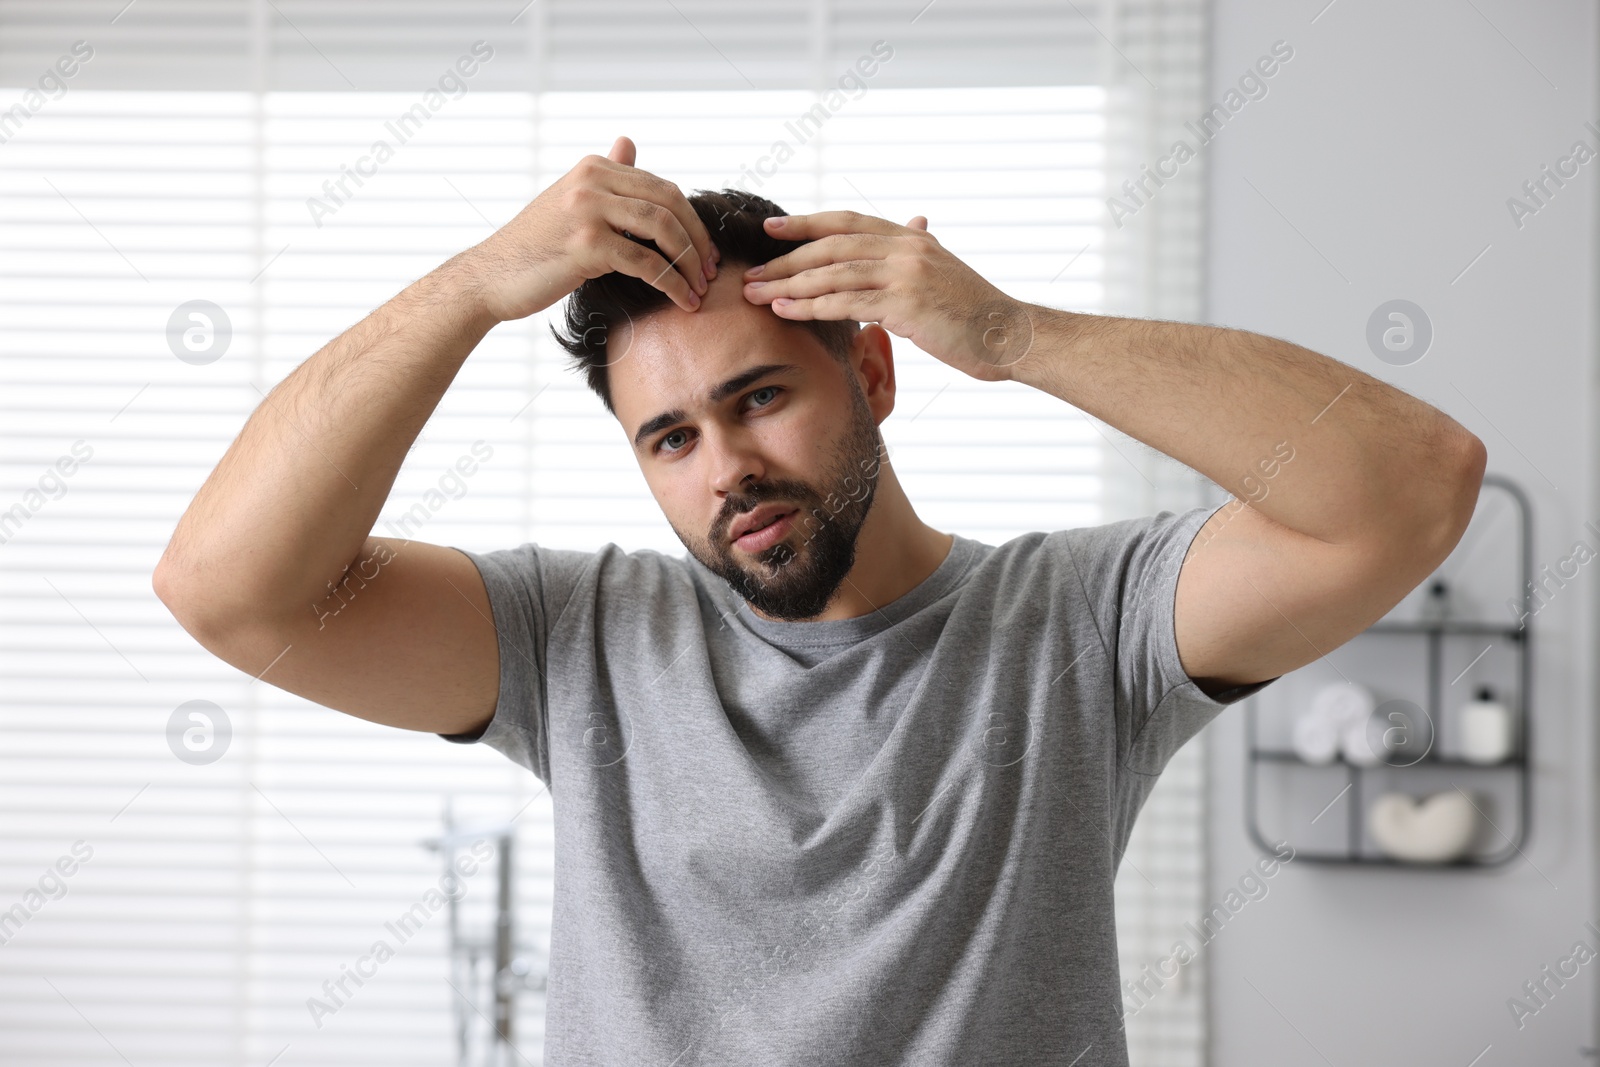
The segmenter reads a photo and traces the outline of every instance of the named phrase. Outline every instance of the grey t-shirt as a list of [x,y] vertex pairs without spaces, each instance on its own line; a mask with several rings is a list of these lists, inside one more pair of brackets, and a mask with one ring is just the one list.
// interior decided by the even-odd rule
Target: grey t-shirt
[[499,703],[481,738],[550,786],[554,818],[554,890],[545,1054],[554,1067],[629,1064],[1048,1064],[1125,1067],[1112,882],[1136,815],[1169,757],[1213,717],[1266,681],[1208,698],[1183,672],[1174,638],[1174,587],[1183,558],[1209,507],[1092,527],[1021,535],[996,547],[959,535],[939,568],[906,595],[860,618],[782,623],[757,617],[727,584],[693,558],[607,545],[593,553],[525,545],[470,556],[484,577],[499,638]]

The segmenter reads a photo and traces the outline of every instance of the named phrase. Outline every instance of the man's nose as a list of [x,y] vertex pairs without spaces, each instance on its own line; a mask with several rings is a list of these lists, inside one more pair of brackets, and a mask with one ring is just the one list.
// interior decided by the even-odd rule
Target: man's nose
[[737,494],[744,491],[748,481],[761,481],[765,475],[764,463],[750,435],[742,429],[705,432],[701,442],[708,452],[710,485],[716,492],[724,494]]

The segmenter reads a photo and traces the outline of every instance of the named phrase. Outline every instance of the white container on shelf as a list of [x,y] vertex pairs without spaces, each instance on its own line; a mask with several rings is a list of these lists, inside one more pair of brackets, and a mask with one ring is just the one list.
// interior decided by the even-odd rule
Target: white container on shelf
[[1471,763],[1489,765],[1502,762],[1512,755],[1515,745],[1512,716],[1506,705],[1494,699],[1492,690],[1487,686],[1480,686],[1475,700],[1462,707],[1460,719],[1460,750],[1462,758]]

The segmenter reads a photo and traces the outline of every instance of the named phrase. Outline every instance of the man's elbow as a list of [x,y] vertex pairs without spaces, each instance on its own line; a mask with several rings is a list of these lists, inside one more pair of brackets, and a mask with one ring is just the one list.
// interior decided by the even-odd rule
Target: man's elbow
[[167,561],[164,557],[151,574],[151,589],[177,623],[203,647],[215,651],[228,631],[251,619],[253,612],[223,603],[219,595],[219,583],[202,579]]
[[1475,513],[1487,462],[1487,450],[1480,438],[1461,428],[1442,448],[1449,456],[1442,456],[1432,476],[1439,479],[1437,498],[1439,502],[1425,521],[1429,535],[1423,541],[1428,548],[1433,567],[1443,562],[1459,543]]
[[186,578],[181,572],[158,565],[152,576],[152,589],[177,623],[201,648],[244,673],[255,674],[277,653],[262,653],[269,647],[281,650],[287,639],[280,640],[278,630],[253,610],[220,601],[214,593],[215,584],[209,587]]
[[196,609],[201,599],[187,589],[174,567],[163,558],[151,575],[151,587],[157,598],[166,608],[179,625],[205,647],[209,647],[210,627],[204,624]]

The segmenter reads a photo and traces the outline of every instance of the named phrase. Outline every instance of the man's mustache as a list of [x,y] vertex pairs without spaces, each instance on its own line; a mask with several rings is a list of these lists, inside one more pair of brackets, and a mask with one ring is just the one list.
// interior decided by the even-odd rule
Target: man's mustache
[[806,511],[817,499],[817,495],[811,487],[802,483],[789,482],[785,483],[772,483],[735,498],[731,496],[725,499],[722,511],[713,525],[711,541],[716,544],[724,544],[734,521],[765,503],[776,501],[792,503]]

